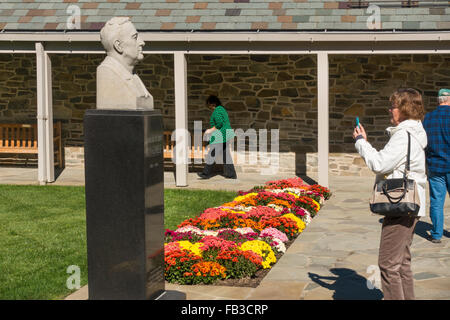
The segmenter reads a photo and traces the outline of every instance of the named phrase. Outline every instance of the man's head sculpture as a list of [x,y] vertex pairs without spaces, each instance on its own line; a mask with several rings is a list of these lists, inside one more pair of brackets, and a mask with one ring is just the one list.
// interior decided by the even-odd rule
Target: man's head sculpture
[[146,44],[140,38],[134,26],[128,17],[114,17],[107,22],[100,32],[100,36],[101,42],[109,56],[113,56],[114,58],[121,57],[127,65],[134,66],[143,59],[142,47]]
[[115,17],[110,19],[100,31],[100,40],[106,51],[107,57],[97,69],[97,109],[153,110],[153,98],[147,90],[139,77],[133,72],[136,64],[143,59],[143,47],[145,44],[139,36],[134,26],[128,17]]

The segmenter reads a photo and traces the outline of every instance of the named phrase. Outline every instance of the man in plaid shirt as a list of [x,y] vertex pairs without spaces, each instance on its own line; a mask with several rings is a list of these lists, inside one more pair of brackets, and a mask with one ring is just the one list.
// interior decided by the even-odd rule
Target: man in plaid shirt
[[439,106],[433,111],[426,114],[423,124],[425,130],[427,134],[428,144],[425,150],[428,170],[428,174],[430,197],[430,216],[433,226],[429,240],[435,243],[440,243],[443,233],[444,214],[443,209],[447,193],[450,195],[450,89],[441,89],[438,94]]

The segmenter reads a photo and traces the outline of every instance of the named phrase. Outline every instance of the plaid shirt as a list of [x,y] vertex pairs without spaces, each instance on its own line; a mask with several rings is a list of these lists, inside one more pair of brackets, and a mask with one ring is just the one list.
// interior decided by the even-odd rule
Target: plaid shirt
[[446,173],[450,172],[450,106],[446,105],[440,105],[433,111],[426,114],[423,124],[425,130],[427,134],[428,144],[425,150],[427,163],[429,171],[436,173]]

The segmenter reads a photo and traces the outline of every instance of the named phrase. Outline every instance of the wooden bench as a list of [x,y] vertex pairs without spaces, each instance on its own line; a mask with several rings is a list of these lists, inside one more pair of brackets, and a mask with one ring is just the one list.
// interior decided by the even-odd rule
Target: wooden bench
[[[205,157],[206,153],[207,143],[206,141],[202,141],[202,146],[195,146],[194,141],[194,137],[191,133],[191,147],[189,151],[189,155],[188,156],[192,163],[194,163],[195,159],[202,159],[202,163]],[[172,160],[175,145],[175,141],[171,140],[172,131],[164,131],[164,151],[163,149],[164,160]]]
[[[27,155],[32,154],[38,154],[37,129],[37,124],[0,124],[0,154],[23,154]],[[55,165],[61,168],[63,164],[62,159],[61,123],[59,121],[54,123],[53,127],[54,133],[54,138],[53,136],[54,143]],[[27,156],[25,164],[29,161]]]
[[[202,144],[196,146],[194,142],[194,136],[195,135],[191,134],[191,147],[189,151],[189,155],[188,156],[191,161],[191,164],[194,165],[196,164],[195,159],[199,164],[205,162],[205,157],[207,153],[208,141],[202,141]],[[171,140],[172,131],[164,131],[164,148],[163,153],[165,161],[172,161],[172,158],[175,145],[175,141]],[[235,151],[233,154],[233,161],[236,165],[237,158],[237,154]],[[200,162],[197,160],[199,159],[203,160]],[[202,137],[203,139],[203,132]]]

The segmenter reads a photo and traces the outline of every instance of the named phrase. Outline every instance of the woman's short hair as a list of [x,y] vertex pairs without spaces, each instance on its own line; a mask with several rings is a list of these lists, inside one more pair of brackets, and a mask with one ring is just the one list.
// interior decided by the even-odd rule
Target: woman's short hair
[[417,90],[410,88],[399,88],[390,96],[389,100],[394,107],[398,108],[400,113],[403,120],[411,119],[416,120],[423,120],[425,113],[423,103],[422,96]]
[[212,104],[216,106],[222,105],[222,104],[218,97],[214,95],[211,95],[207,98],[206,103],[208,105]]

